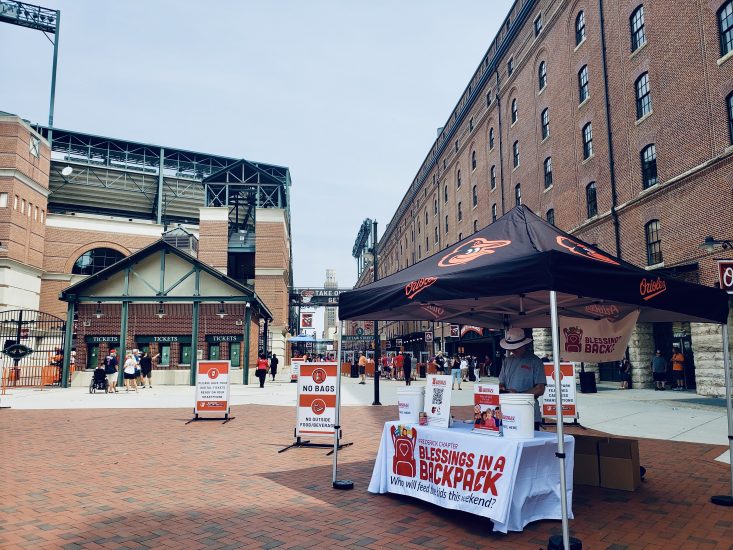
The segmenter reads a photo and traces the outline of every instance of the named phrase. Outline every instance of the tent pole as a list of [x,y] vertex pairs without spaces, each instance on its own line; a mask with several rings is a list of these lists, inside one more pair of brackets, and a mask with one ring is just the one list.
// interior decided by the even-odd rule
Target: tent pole
[[340,423],[341,380],[342,376],[341,370],[342,358],[342,321],[337,321],[338,340],[337,355],[336,361],[337,365],[336,400],[336,404],[334,434],[333,462],[332,471],[332,485],[334,489],[347,490],[353,489],[353,482],[349,480],[337,480],[337,459],[339,443],[339,437],[341,428]]
[[562,408],[561,374],[560,367],[559,332],[559,324],[556,291],[552,290],[550,294],[551,321],[552,335],[552,342],[554,369],[554,374],[556,403],[557,455],[559,460],[560,470],[560,492],[562,523],[562,530],[564,549],[569,550],[570,546],[569,526],[567,508],[566,476],[565,467],[564,430]]
[[724,377],[725,383],[728,433],[731,475],[731,490],[729,495],[718,495],[711,497],[711,501],[715,504],[726,506],[733,506],[733,411],[731,381],[728,328],[727,324],[722,324],[723,356]]

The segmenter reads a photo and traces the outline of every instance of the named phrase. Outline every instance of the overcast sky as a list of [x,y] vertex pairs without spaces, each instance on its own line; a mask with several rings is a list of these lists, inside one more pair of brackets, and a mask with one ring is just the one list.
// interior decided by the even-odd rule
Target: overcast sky
[[[46,0],[39,3],[62,13],[54,125],[65,129],[288,166],[292,177],[292,234],[295,286],[321,286],[327,268],[336,268],[340,287],[352,286],[356,278],[356,262],[350,255],[359,226],[366,217],[378,219],[380,236],[434,141],[437,127],[444,124],[512,4],[507,0],[477,0],[251,1],[141,1]],[[0,23],[0,108],[35,122],[47,123],[52,53],[52,45],[40,32]]]

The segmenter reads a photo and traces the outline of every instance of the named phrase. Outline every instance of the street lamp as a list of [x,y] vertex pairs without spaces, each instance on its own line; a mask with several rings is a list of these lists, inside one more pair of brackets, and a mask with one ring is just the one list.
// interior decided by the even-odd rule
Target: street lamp
[[[374,325],[374,400],[372,406],[381,406],[379,395],[379,382],[380,346],[378,328],[378,321],[374,320]],[[372,227],[372,245],[371,250],[372,258],[373,280],[375,283],[378,278],[378,261],[377,238],[377,221],[374,219]]]
[[710,236],[706,236],[703,242],[700,246],[702,248],[708,253],[713,253],[716,249],[720,248],[723,250],[733,250],[733,241],[724,239],[725,240],[717,240]]

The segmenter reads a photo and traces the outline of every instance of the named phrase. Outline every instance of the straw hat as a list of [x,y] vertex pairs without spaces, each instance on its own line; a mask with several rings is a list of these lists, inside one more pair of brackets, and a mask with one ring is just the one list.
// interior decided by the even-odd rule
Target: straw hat
[[511,328],[506,331],[505,336],[500,342],[500,345],[503,349],[512,350],[520,348],[532,342],[532,338],[525,336],[524,330],[520,328]]

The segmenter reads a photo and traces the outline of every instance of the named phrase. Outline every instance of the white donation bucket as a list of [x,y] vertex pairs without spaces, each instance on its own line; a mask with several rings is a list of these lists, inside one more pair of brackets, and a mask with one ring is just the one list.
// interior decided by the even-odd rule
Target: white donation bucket
[[502,418],[503,437],[517,439],[529,439],[534,438],[534,404],[535,400],[533,394],[500,394],[500,403]]
[[419,413],[423,411],[424,407],[425,391],[424,387],[406,387],[397,390],[397,395],[399,415],[400,422],[411,423],[417,424],[419,421]]

